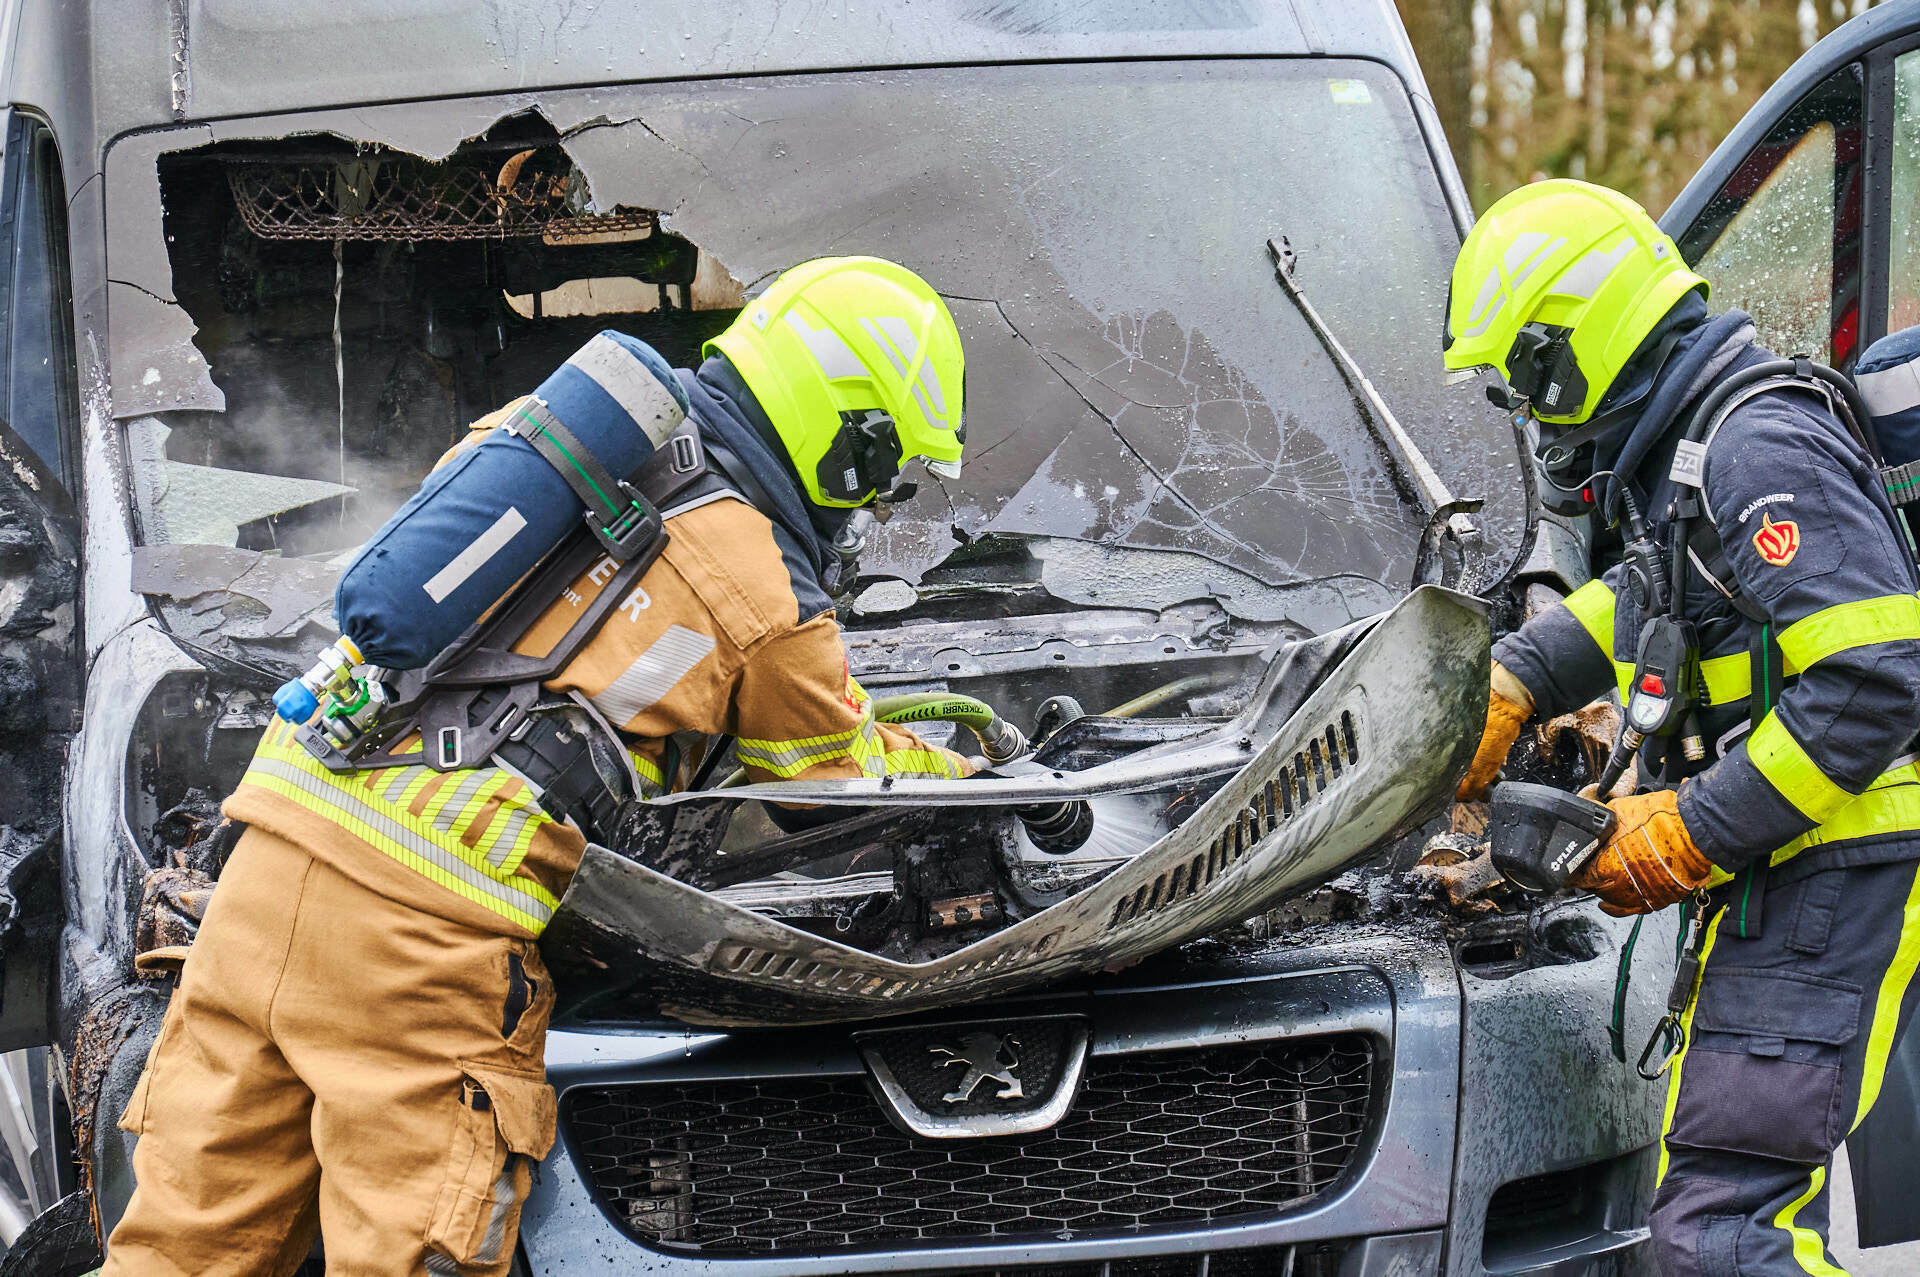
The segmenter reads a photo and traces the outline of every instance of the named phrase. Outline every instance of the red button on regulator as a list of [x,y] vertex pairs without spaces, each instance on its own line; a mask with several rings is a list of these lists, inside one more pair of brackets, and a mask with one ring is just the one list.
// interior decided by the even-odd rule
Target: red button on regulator
[[1664,682],[1657,674],[1649,673],[1642,677],[1640,685],[1642,691],[1655,696],[1664,695]]

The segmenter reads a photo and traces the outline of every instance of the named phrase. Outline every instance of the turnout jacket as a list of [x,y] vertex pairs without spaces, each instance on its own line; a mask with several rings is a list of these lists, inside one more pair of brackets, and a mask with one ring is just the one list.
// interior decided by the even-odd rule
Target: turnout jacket
[[[1832,867],[1920,857],[1920,777],[1909,754],[1920,720],[1920,584],[1871,462],[1815,391],[1771,390],[1738,406],[1708,443],[1702,492],[1725,561],[1716,563],[1697,522],[1685,612],[1695,629],[1707,762],[1688,765],[1674,739],[1650,739],[1640,758],[1642,784],[1680,786],[1679,813],[1695,843],[1715,864],[1732,873],[1764,856],[1788,878]],[[1616,567],[1496,643],[1494,654],[1535,696],[1537,714],[1548,718],[1579,707],[1614,685],[1624,693],[1632,674],[1642,618]],[[1751,328],[1714,322],[1713,372],[1683,392],[1673,422],[1681,423],[1717,379],[1773,357],[1751,343]],[[1779,688],[1759,690],[1774,707],[1750,729],[1751,645],[1762,625],[1784,655],[1787,676]],[[1670,545],[1673,485],[1666,477],[1678,423],[1639,473],[1652,481],[1644,503],[1658,540]],[[1741,594],[1766,620],[1751,619],[1734,606],[1730,594]]]
[[[619,733],[634,766],[643,798],[688,785],[716,736],[732,735],[742,768],[755,781],[890,776],[959,778],[973,770],[961,756],[929,745],[906,728],[875,722],[867,694],[850,674],[840,633],[803,546],[732,489],[664,511],[669,543],[597,634],[546,688],[581,695]],[[547,813],[526,781],[500,765],[441,773],[420,765],[335,775],[297,743],[291,726],[274,719],[224,813],[287,840],[379,894],[481,930],[539,936],[585,851],[582,833]],[[615,573],[609,558],[584,572],[515,647],[526,654],[547,652]],[[478,421],[450,458],[508,420],[518,401]],[[701,394],[691,414],[708,440],[715,400]]]

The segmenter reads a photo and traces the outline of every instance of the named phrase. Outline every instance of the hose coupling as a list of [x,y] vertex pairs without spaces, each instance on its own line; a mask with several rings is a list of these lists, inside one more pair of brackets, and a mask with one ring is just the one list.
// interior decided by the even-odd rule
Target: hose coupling
[[975,733],[980,742],[983,756],[991,763],[998,765],[1003,764],[1028,752],[1030,747],[1027,739],[1020,729],[1005,719],[996,715],[984,728],[976,728]]

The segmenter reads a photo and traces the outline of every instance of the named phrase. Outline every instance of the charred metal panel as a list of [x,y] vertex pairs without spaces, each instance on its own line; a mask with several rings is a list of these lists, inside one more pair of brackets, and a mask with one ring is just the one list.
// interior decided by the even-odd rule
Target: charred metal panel
[[[1087,770],[1083,784],[1059,772],[946,785],[941,800],[969,803],[1083,796],[1163,785],[1170,775],[1201,772],[1209,758],[1230,761],[1236,773],[1172,833],[1068,900],[943,958],[921,963],[895,962],[797,930],[709,895],[592,845],[546,937],[547,955],[559,981],[605,989],[610,969],[652,982],[673,1015],[700,1024],[798,1023],[901,1013],[997,995],[1130,962],[1253,915],[1278,897],[1322,881],[1403,825],[1421,819],[1445,800],[1472,748],[1485,697],[1486,620],[1471,600],[1426,587],[1377,624],[1261,745],[1251,734],[1264,706],[1255,705],[1220,730]],[[729,795],[886,805],[934,799],[916,782],[853,782],[745,787]]]
[[0,423],[0,965],[6,975],[0,1001],[0,1050],[36,1045],[51,1041],[53,958],[59,918],[61,825],[57,802],[67,750],[79,725],[80,671],[76,612],[80,568],[78,519],[58,483],[18,435]]
[[[1662,1013],[1672,971],[1677,926],[1672,911],[1649,915],[1634,951],[1626,1013],[1627,1064],[1613,1058],[1608,1039],[1613,976],[1633,920],[1607,918],[1587,903],[1542,906],[1520,934],[1519,944],[1540,947],[1539,935],[1556,913],[1584,918],[1589,935],[1601,941],[1584,960],[1539,966],[1496,979],[1463,972],[1465,999],[1459,1143],[1454,1164],[1453,1233],[1447,1277],[1481,1277],[1488,1204],[1502,1184],[1632,1155],[1657,1140],[1665,1082],[1644,1083],[1631,1063]],[[1593,1264],[1593,1270],[1652,1277],[1654,1265],[1643,1240],[1652,1184],[1618,1183],[1590,1218],[1568,1206],[1555,1221],[1542,1220],[1528,1232],[1500,1238],[1505,1272],[1539,1271],[1556,1261]],[[1625,1167],[1621,1174],[1651,1172],[1651,1160]]]

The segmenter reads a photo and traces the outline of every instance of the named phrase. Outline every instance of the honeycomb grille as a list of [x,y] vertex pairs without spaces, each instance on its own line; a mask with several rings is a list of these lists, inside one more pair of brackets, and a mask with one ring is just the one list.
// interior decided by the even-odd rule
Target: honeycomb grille
[[905,1242],[982,1240],[1069,1229],[1082,1236],[1209,1221],[1296,1206],[1332,1185],[1352,1161],[1366,1130],[1374,1062],[1368,1038],[1353,1035],[1089,1059],[1081,1093],[1057,1127],[1030,1135],[934,1141],[893,1128],[861,1078],[833,1077],[628,1085],[570,1091],[566,1114],[571,1144],[598,1196],[637,1238],[651,1244],[714,1255],[828,1251]]
[[468,157],[440,163],[383,153],[333,163],[234,163],[227,167],[228,182],[243,223],[252,234],[267,239],[383,241],[494,239],[543,236],[558,237],[655,228],[658,215],[642,209],[596,214],[583,211],[584,190],[569,165],[544,152],[529,152],[505,161]]

